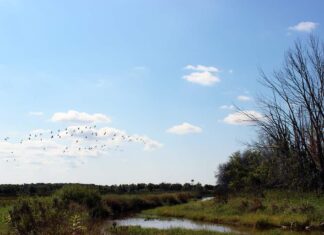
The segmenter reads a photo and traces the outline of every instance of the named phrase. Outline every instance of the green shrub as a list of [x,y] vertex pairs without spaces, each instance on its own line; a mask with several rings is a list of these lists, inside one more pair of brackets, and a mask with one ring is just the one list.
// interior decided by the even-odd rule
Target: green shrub
[[192,196],[191,194],[187,193],[179,193],[177,196],[179,201],[182,203],[185,203],[189,201],[189,200]]
[[113,215],[112,214],[111,208],[108,207],[103,205],[104,204],[100,204],[95,207],[91,208],[89,211],[89,216],[94,219],[98,219],[107,218]]
[[272,205],[271,203],[271,213],[273,214],[277,214],[281,209],[277,204],[273,203]]
[[163,193],[165,194],[147,195],[106,195],[102,200],[103,205],[110,208],[112,215],[117,216],[123,213],[141,211],[139,210],[148,209],[164,205],[172,205],[179,204],[185,202],[194,197],[194,194],[186,193]]
[[313,205],[308,202],[305,202],[301,204],[298,209],[299,211],[300,212],[305,214],[308,213],[314,213],[315,209],[315,207]]
[[75,202],[81,205],[87,206],[88,208],[92,208],[97,207],[99,203],[100,205],[101,199],[101,197],[98,190],[85,186],[77,185],[66,185],[60,189],[57,193],[57,195],[64,203],[68,204],[71,202]]
[[59,204],[52,203],[51,201],[45,200],[36,199],[30,200],[25,199],[17,202],[9,212],[10,218],[10,225],[20,234],[64,234],[68,234],[66,230],[69,227],[67,223],[68,219],[68,215]]
[[245,212],[249,207],[249,201],[247,200],[243,200],[245,199],[241,200],[241,201],[238,207],[239,212]]
[[255,212],[259,210],[264,210],[265,208],[265,207],[260,199],[255,198],[252,202],[249,209],[251,212]]
[[98,190],[87,186],[77,185],[66,185],[60,189],[56,194],[64,204],[66,206],[70,206],[74,203],[80,206],[85,206],[88,211],[89,216],[94,219],[106,218],[112,215],[112,211],[110,207],[103,203],[101,196]]

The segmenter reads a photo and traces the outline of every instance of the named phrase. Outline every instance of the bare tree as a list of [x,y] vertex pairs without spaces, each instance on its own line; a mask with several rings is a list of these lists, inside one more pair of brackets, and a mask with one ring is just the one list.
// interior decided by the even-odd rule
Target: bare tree
[[271,149],[286,158],[291,158],[298,163],[298,170],[300,175],[306,174],[317,175],[319,180],[318,187],[324,188],[324,44],[319,42],[318,38],[311,36],[308,43],[304,46],[300,41],[295,43],[295,47],[287,52],[284,65],[282,69],[274,72],[273,76],[269,77],[265,73],[261,72],[262,84],[269,88],[272,93],[271,98],[261,98],[259,102],[264,118],[258,119],[248,114],[249,118],[254,120],[259,127],[261,133],[262,139],[258,142],[261,147]]

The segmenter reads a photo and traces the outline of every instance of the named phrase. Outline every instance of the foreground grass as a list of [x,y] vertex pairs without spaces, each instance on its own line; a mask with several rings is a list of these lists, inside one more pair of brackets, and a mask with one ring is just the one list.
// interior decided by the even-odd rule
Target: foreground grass
[[9,212],[12,207],[12,205],[16,202],[17,198],[18,197],[0,197],[0,234],[9,234],[10,230],[8,223],[9,217]]
[[226,235],[235,235],[232,233],[225,233],[206,231],[189,230],[183,229],[169,229],[165,230],[146,228],[142,228],[138,226],[130,226],[128,227],[122,227],[112,228],[108,231],[113,235],[221,235],[219,234]]
[[[175,229],[167,229],[165,230],[149,228],[142,228],[138,226],[121,226],[123,227],[112,228],[108,231],[112,235],[237,235],[237,233],[226,233],[222,232],[204,231],[181,229],[173,228]],[[244,234],[259,235],[299,235],[303,234],[308,235],[319,235],[323,234],[319,232],[305,233],[290,231],[284,231],[277,229],[271,229],[273,230],[261,231],[254,231],[256,230],[242,233]]]
[[292,229],[303,229],[307,226],[319,227],[320,223],[324,221],[324,196],[320,196],[310,193],[305,194],[284,192],[272,191],[265,193],[265,197],[251,197],[251,195],[230,197],[228,203],[218,203],[213,200],[203,202],[199,201],[190,202],[185,204],[173,206],[166,206],[144,211],[142,214],[149,217],[154,216],[185,218],[200,221],[248,226],[260,228],[268,228],[285,226]]
[[196,196],[196,194],[190,193],[174,193],[119,195],[114,194],[104,195],[100,195],[98,192],[85,187],[77,186],[66,186],[61,189],[52,196],[40,197],[31,197],[27,196],[11,198],[0,197],[0,234],[6,234],[10,231],[16,230],[21,234],[30,234],[34,233],[41,234],[70,234],[74,232],[77,234],[99,234],[95,232],[98,227],[93,225],[102,221],[147,209],[165,205],[172,205],[184,203]]
[[0,234],[3,234],[8,233],[9,229],[7,221],[8,221],[9,211],[11,207],[9,206],[0,206]]

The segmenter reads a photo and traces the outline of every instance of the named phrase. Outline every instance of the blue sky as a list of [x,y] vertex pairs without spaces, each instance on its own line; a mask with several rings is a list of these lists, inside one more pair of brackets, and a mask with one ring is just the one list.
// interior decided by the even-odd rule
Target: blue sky
[[[0,183],[57,182],[76,182],[106,184],[149,182],[188,182],[193,179],[202,183],[215,183],[214,174],[219,164],[225,161],[232,152],[246,148],[243,143],[252,140],[255,136],[253,127],[244,124],[231,105],[237,105],[259,116],[254,97],[265,92],[258,82],[260,66],[268,73],[282,64],[284,53],[298,39],[305,40],[311,32],[323,39],[324,2],[303,0],[289,1],[238,1],[225,0],[153,1],[147,0],[97,1],[48,1],[0,0],[0,109],[1,120]],[[73,136],[69,135],[91,126],[99,139],[85,140],[85,136]],[[51,130],[62,137],[51,138]],[[63,137],[66,127],[69,136]]]

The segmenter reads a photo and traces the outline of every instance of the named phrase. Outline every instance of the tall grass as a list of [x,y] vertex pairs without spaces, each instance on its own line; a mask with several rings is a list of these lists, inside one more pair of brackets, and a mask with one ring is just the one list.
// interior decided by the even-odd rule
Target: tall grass
[[[213,232],[215,231],[202,231],[182,229],[178,228],[168,229],[163,229],[163,230],[151,228],[142,228],[138,226],[131,226],[127,227],[123,226],[122,227],[110,228],[108,232],[112,235],[237,235],[237,233]],[[248,232],[246,231],[242,232],[242,234],[259,235],[298,235],[302,234],[306,235],[311,233],[304,233],[293,231],[283,231],[279,229],[274,229],[272,230],[264,230],[262,231],[252,230]],[[313,232],[310,234],[315,235],[320,235],[323,233],[319,232]]]
[[[113,218],[124,215],[128,213],[140,211],[144,209],[152,208],[163,205],[173,205],[186,202],[196,195],[189,193],[169,193],[161,194],[119,195],[107,195],[103,196],[94,188],[77,185],[69,185],[62,188],[53,195],[49,197],[36,197],[19,199],[5,212],[9,217],[9,221],[10,228],[20,234],[85,234],[97,234],[92,231],[97,228],[94,225],[107,218]],[[0,221],[0,223],[5,224],[5,221]]]
[[110,228],[109,232],[113,235],[235,235],[232,233],[215,232],[209,231],[199,231],[195,230],[179,229],[179,228],[163,230],[150,228],[143,228],[136,226],[131,226],[129,227],[122,227]]
[[141,212],[146,216],[154,216],[177,217],[209,222],[230,224],[245,225],[258,228],[281,227],[283,226],[290,229],[305,229],[306,226],[312,226],[315,230],[319,228],[324,219],[324,197],[320,197],[315,194],[309,193],[294,193],[275,191],[266,192],[264,197],[255,197],[252,195],[241,195],[231,196],[227,203],[221,203],[213,200],[204,202],[198,201],[181,205],[161,207]]
[[188,202],[191,199],[195,196],[195,194],[189,193],[163,193],[161,194],[153,194],[131,195],[107,195],[102,198],[102,202],[105,206],[109,207],[111,212],[113,216],[119,216],[126,213],[133,212],[137,212],[146,209],[153,208],[166,205],[174,205]]

